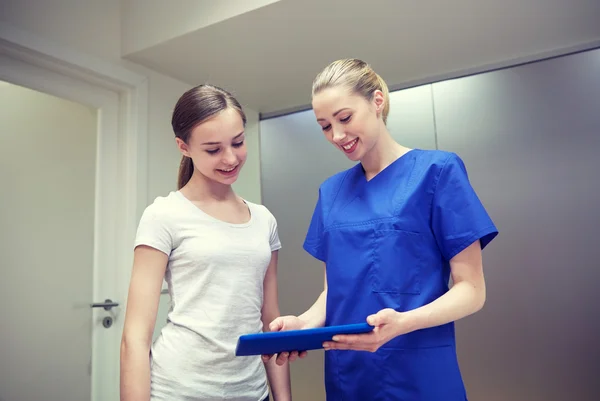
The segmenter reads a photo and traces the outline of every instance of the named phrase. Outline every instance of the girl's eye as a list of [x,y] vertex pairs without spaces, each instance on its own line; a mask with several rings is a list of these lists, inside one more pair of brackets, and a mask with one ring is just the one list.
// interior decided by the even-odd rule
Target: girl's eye
[[349,121],[350,121],[351,117],[351,115],[348,116],[341,119],[340,120],[341,122],[346,123]]
[[328,126],[324,126],[322,127],[323,131],[326,131],[330,129],[331,127],[331,125],[326,125]]
[[215,149],[213,150],[206,150],[207,153],[212,154],[216,154],[219,150],[220,149]]
[[242,141],[238,142],[239,143],[234,143],[233,146],[237,148],[242,146],[244,143],[243,139]]

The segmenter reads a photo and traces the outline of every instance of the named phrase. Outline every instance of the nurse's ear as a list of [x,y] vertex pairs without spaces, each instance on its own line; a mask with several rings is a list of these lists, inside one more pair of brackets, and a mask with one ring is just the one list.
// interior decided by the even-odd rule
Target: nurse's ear
[[386,102],[385,97],[382,91],[380,90],[376,90],[373,94],[373,102],[378,119],[380,117],[381,117],[386,105],[385,102]]

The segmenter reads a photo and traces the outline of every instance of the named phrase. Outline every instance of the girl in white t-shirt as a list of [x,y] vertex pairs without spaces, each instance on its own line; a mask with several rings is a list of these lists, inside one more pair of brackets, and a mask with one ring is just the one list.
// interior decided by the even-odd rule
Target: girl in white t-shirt
[[[235,346],[240,335],[268,330],[268,324],[279,315],[277,288],[277,254],[280,247],[276,220],[266,207],[245,200],[236,195],[231,186],[236,180],[247,156],[244,135],[246,117],[238,101],[223,89],[208,85],[201,85],[184,93],[175,106],[172,123],[178,149],[183,154],[178,179],[178,190],[157,199],[146,208],[140,221],[135,242],[134,261],[121,348],[121,401],[203,400],[258,401],[269,399],[269,385],[276,401],[291,400],[289,366],[277,366],[274,361],[263,363],[260,356],[235,357]],[[154,344],[152,340],[163,277],[168,284],[171,301],[167,322]]]

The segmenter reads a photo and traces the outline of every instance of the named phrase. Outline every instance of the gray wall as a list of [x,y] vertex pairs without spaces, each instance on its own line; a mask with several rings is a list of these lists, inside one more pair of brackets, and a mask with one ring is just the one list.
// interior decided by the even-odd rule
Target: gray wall
[[474,185],[499,227],[500,235],[484,254],[489,301],[483,312],[457,325],[461,363],[472,399],[529,401],[600,400],[600,302],[593,292],[600,285],[600,249],[598,245],[600,221],[600,179],[596,160],[600,152],[600,50],[433,85],[439,148],[456,151],[464,158]]
[[[490,401],[600,401],[600,301],[591,293],[600,283],[600,247],[596,246],[600,224],[600,181],[594,159],[600,152],[600,50],[588,52],[391,93],[391,108],[388,127],[398,142],[410,147],[443,149],[457,152],[465,161],[473,184],[500,230],[500,235],[484,253],[489,300],[481,312],[457,323],[459,357],[470,399]],[[283,247],[280,254],[280,297],[283,314],[299,314],[311,305],[323,287],[323,266],[302,250],[302,244],[316,199],[319,184],[330,175],[351,165],[346,158],[326,141],[311,110],[261,121],[262,202],[277,216]],[[292,364],[293,396],[298,399],[323,400],[323,351],[312,351],[307,359]]]

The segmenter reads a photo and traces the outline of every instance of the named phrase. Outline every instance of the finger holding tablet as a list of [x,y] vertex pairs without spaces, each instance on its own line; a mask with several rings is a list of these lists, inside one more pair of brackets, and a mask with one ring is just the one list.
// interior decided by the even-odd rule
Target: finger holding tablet
[[[305,324],[298,316],[289,315],[276,318],[269,326],[270,332],[279,332],[293,330],[300,330],[304,329]],[[286,361],[292,362],[298,358],[303,358],[307,355],[307,351],[300,351],[297,350],[289,352],[285,351],[280,353],[262,355],[263,362],[267,362],[274,356],[276,356],[276,361],[277,365],[283,365]]]
[[248,334],[240,336],[236,349],[236,356],[261,355],[264,362],[268,361],[276,354],[276,364],[281,365],[288,361],[292,361],[306,356],[308,350],[323,349],[325,343],[331,341],[335,335],[369,333],[375,328],[367,323],[363,323],[311,328],[306,328],[302,320],[295,316],[286,316],[274,320],[268,329],[272,330],[267,332]]

